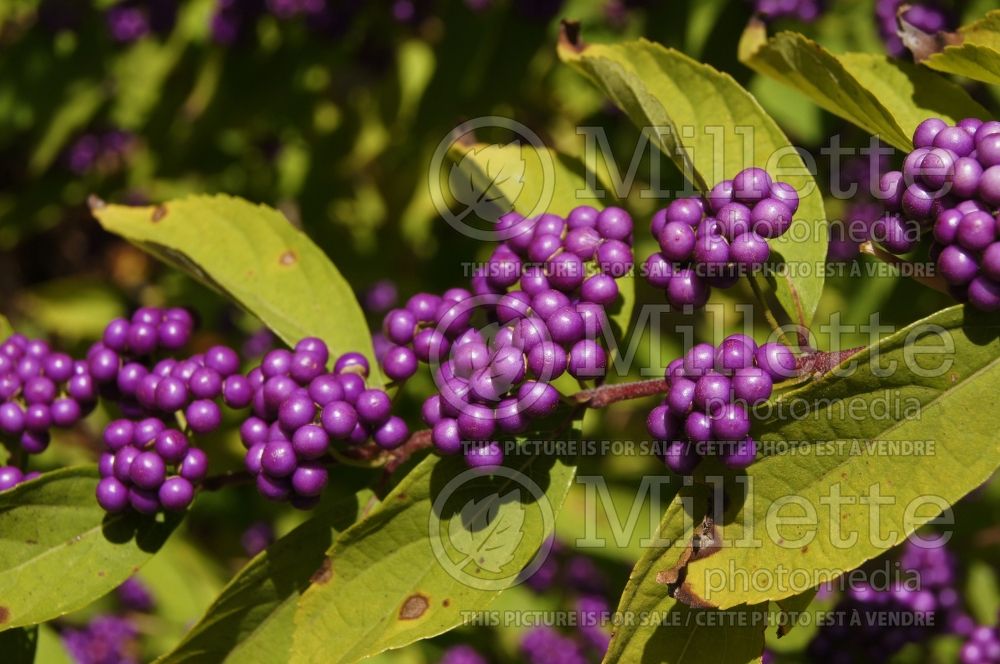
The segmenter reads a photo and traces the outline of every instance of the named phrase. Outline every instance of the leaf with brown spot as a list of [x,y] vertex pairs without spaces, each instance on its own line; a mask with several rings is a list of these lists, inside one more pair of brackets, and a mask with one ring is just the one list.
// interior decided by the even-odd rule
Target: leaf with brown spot
[[334,357],[353,350],[365,354],[371,363],[370,385],[378,386],[384,382],[374,357],[368,325],[352,289],[323,251],[276,210],[233,197],[218,196],[193,196],[164,203],[171,212],[154,224],[148,223],[158,208],[114,205],[92,206],[92,212],[105,229],[117,234],[222,293],[257,317],[290,346],[309,335],[325,339]]
[[421,594],[416,594],[407,598],[400,609],[398,617],[402,620],[412,620],[417,619],[424,615],[430,604],[429,599],[425,596]]
[[[436,556],[429,534],[435,501],[449,481],[468,469],[460,455],[451,458],[431,455],[416,465],[385,498],[381,507],[340,535],[329,552],[337,572],[328,584],[311,586],[301,597],[295,617],[292,664],[352,662],[444,632],[462,623],[468,611],[481,610],[500,594],[501,589],[471,587],[464,578],[455,578]],[[554,513],[558,513],[574,476],[575,467],[570,461],[538,455],[512,455],[509,466],[533,480],[544,493]],[[453,566],[465,558],[448,542],[453,524],[471,497],[479,500],[489,495],[508,496],[518,485],[500,476],[476,475],[447,498],[438,526],[442,544],[450,548]],[[525,494],[523,505],[503,504],[497,516],[503,519],[508,511],[520,508],[526,511],[519,532],[510,531],[502,537],[523,538],[501,574],[485,576],[503,580],[516,574],[530,561],[548,534],[538,507]],[[420,620],[401,619],[401,609],[413,616],[420,607]],[[449,602],[418,600],[412,598],[448,597]],[[466,560],[470,574],[475,564]]]
[[161,204],[154,207],[151,217],[151,220],[154,224],[160,221],[166,217],[168,211],[166,206]]
[[355,493],[359,480],[349,469],[335,470],[326,494],[311,518],[252,559],[230,581],[197,623],[177,646],[157,664],[194,663],[270,664],[289,661],[296,602],[309,584],[327,582],[333,575],[326,552],[336,535],[353,522],[374,494],[366,489]]

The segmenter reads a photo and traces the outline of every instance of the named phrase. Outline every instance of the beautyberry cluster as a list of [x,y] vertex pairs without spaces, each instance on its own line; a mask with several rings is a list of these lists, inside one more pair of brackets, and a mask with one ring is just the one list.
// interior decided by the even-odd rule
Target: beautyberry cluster
[[1000,664],[1000,627],[982,625],[974,628],[967,636],[960,651],[960,658],[961,664]]
[[109,512],[120,512],[130,508],[140,513],[151,514],[159,510],[182,511],[193,501],[196,486],[207,473],[208,461],[204,451],[192,445],[190,435],[211,433],[221,425],[222,415],[217,399],[238,389],[247,380],[239,375],[240,359],[235,351],[225,346],[213,346],[203,353],[180,359],[163,354],[177,351],[187,345],[194,331],[195,321],[186,309],[145,307],[137,310],[131,317],[112,320],[105,328],[101,341],[91,347],[87,355],[88,372],[103,397],[117,403],[125,417],[109,422],[103,433],[104,451],[99,460],[100,481],[97,490],[98,503]]
[[578,206],[565,218],[549,213],[532,219],[510,212],[499,219],[495,229],[506,237],[472,278],[471,289],[453,288],[439,296],[422,292],[410,298],[405,307],[389,311],[383,322],[383,334],[387,344],[378,355],[384,371],[393,380],[405,380],[416,372],[418,361],[432,365],[439,392],[424,403],[423,420],[433,429],[432,440],[439,453],[452,454],[462,451],[472,467],[490,467],[502,463],[503,452],[495,436],[525,431],[532,420],[550,415],[559,404],[559,392],[549,383],[566,373],[581,380],[602,378],[607,370],[607,353],[597,339],[609,326],[605,308],[616,303],[620,294],[616,280],[632,271],[632,219],[623,209],[612,207],[599,211],[589,206]]
[[276,349],[266,354],[261,363],[248,374],[245,392],[241,391],[239,400],[226,398],[235,407],[251,405],[253,414],[241,424],[240,435],[246,449],[245,466],[256,478],[257,488],[266,498],[277,501],[289,500],[297,508],[308,509],[316,504],[328,481],[328,473],[322,461],[332,441],[349,446],[361,445],[371,439],[382,449],[394,449],[409,437],[408,427],[402,419],[392,414],[390,397],[383,390],[366,388],[365,380],[371,368],[362,354],[350,352],[335,359],[332,371],[327,370],[330,354],[325,342],[316,338],[304,338],[292,350]]
[[[899,568],[911,578],[905,582],[898,581],[885,588],[875,588],[869,585],[858,585],[849,589],[834,611],[854,617],[849,621],[838,621],[822,627],[808,646],[809,660],[819,663],[849,661],[886,662],[907,644],[921,642],[936,633],[952,629],[958,612],[959,596],[955,589],[956,567],[953,555],[943,547],[924,548],[907,540],[899,559]],[[897,618],[905,614],[914,614],[921,619],[905,621]],[[881,620],[885,614],[895,614],[896,620]]]
[[609,623],[611,610],[606,596],[608,584],[604,574],[591,558],[574,553],[557,540],[551,539],[549,543],[549,554],[542,564],[525,582],[537,594],[565,593],[564,599],[572,608],[574,618],[571,626],[575,629],[570,633],[563,633],[549,626],[539,627],[524,633],[520,645],[520,652],[528,663],[537,664],[557,661],[569,664],[583,663],[604,657],[610,641]]
[[109,173],[117,171],[125,165],[136,143],[136,137],[128,131],[113,129],[107,131],[91,132],[85,133],[77,137],[66,150],[63,159],[67,168],[75,175],[84,175],[92,171],[98,171]]
[[192,446],[184,432],[174,428],[168,428],[160,418],[151,417],[135,422],[127,418],[111,421],[104,430],[103,439],[106,451],[100,456],[99,469],[102,478],[97,486],[97,501],[106,511],[114,513],[131,509],[144,514],[154,514],[162,508],[169,511],[182,511],[190,505],[194,497],[195,485],[203,479],[207,471],[207,457],[201,449]]
[[791,225],[799,203],[797,191],[786,183],[773,180],[764,169],[752,167],[739,172],[732,180],[725,180],[714,187],[705,199],[694,197],[677,199],[653,216],[650,229],[662,249],[647,259],[644,270],[650,285],[664,290],[670,306],[701,308],[708,301],[712,287],[727,288],[735,284],[740,276],[749,274],[767,261],[770,254],[768,240],[782,236]]
[[796,359],[786,346],[771,342],[759,346],[749,336],[737,334],[728,337],[717,347],[704,343],[695,345],[682,357],[670,362],[665,373],[668,391],[663,403],[652,410],[647,417],[647,428],[653,438],[666,444],[663,454],[664,463],[673,471],[685,475],[690,474],[705,456],[720,456],[723,463],[730,468],[739,469],[749,466],[756,457],[756,443],[750,435],[750,409],[770,398],[774,383],[796,376]]
[[930,253],[939,274],[948,282],[951,293],[960,301],[967,301],[977,308],[986,311],[1000,310],[1000,229],[994,212],[1000,204],[1000,122],[967,118],[952,126],[937,118],[930,118],[919,124],[913,135],[915,149],[907,155],[901,171],[891,171],[883,175],[879,184],[888,213],[874,223],[871,236],[891,253],[903,253],[913,250],[918,244],[921,230],[932,225],[934,241]]
[[805,22],[812,22],[818,19],[825,9],[825,0],[751,0],[755,13],[767,20],[772,20],[784,18],[790,18]]
[[82,628],[67,628],[62,631],[61,638],[66,649],[74,661],[80,664],[136,664],[140,661],[139,654],[138,629],[129,618],[112,615],[102,615],[94,618]]
[[0,344],[0,435],[17,440],[27,454],[38,454],[46,449],[50,441],[51,427],[68,428],[74,425],[94,408],[97,398],[95,387],[86,362],[75,361],[69,355],[52,350],[46,341],[39,339],[31,339],[16,333]]

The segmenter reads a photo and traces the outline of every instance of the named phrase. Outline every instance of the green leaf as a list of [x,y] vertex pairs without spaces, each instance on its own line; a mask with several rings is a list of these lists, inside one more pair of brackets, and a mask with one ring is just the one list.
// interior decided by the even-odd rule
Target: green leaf
[[988,563],[977,560],[969,562],[967,577],[963,594],[967,606],[971,615],[978,624],[989,625],[994,625],[1000,612],[1000,579],[994,567]]
[[4,316],[0,315],[0,342],[4,341],[14,333],[13,326],[9,322]]
[[[223,572],[209,556],[210,551],[203,551],[189,540],[183,533],[178,533],[171,538],[152,560],[139,571],[138,578],[146,585],[152,596],[160,629],[150,630],[143,640],[143,651],[158,656],[173,649],[187,633],[191,625],[202,616],[222,589],[224,580]],[[177,579],[184,579],[186,583],[178,584]]]
[[[883,553],[980,484],[1000,465],[1000,446],[994,414],[1000,407],[1000,318],[956,306],[912,324],[848,360],[847,365],[800,389],[783,394],[772,402],[772,415],[757,430],[759,440],[788,444],[748,468],[746,482],[732,487],[727,510],[716,520],[724,525],[725,543],[711,555],[688,564],[686,586],[693,601],[723,608],[780,599],[798,594]],[[751,570],[760,580],[749,583],[732,570]],[[834,375],[849,367],[850,375]],[[920,502],[929,496],[937,503]],[[798,516],[806,522],[789,523]]]
[[132,513],[107,515],[94,498],[99,477],[95,466],[80,466],[51,472],[0,494],[0,616],[0,630],[44,622],[85,606],[119,585],[160,549],[180,520],[181,516],[151,518]]
[[746,29],[740,42],[740,60],[749,67],[804,93],[824,109],[880,137],[888,143],[902,150],[912,150],[911,136],[917,125],[926,118],[936,116],[953,123],[965,117],[989,118],[990,114],[957,84],[916,65],[878,54],[852,53],[836,55],[799,33],[782,32],[768,40],[764,23],[753,21]]
[[308,585],[311,574],[320,567],[335,536],[355,521],[360,511],[371,497],[370,491],[330,501],[312,517],[252,559],[225,587],[200,620],[177,647],[158,661],[162,664],[181,662],[269,662],[288,661],[292,645],[293,619],[297,600]]
[[702,662],[718,662],[722,664],[744,664],[751,661],[759,661],[764,645],[766,606],[742,607],[725,615],[718,612],[687,606],[668,594],[682,579],[683,568],[695,553],[691,545],[693,538],[710,536],[711,526],[705,523],[706,492],[703,487],[685,487],[669,505],[661,521],[657,536],[660,542],[648,548],[633,569],[620,601],[616,616],[621,620],[612,637],[604,662],[660,662],[674,664]]
[[643,40],[611,45],[574,45],[564,38],[559,47],[560,57],[590,77],[616,105],[620,107],[641,130],[653,133],[651,138],[664,155],[670,156],[697,188],[706,193],[715,183],[734,176],[738,171],[753,164],[767,169],[775,178],[789,183],[800,192],[801,200],[793,231],[770,243],[775,257],[789,264],[803,264],[807,269],[789,269],[769,284],[782,307],[796,321],[806,326],[815,312],[823,286],[823,272],[814,268],[825,261],[827,242],[826,220],[821,192],[799,156],[774,120],[765,113],[757,101],[729,76],[672,49]]
[[[381,508],[340,535],[301,599],[295,617],[292,662],[350,662],[438,634],[462,623],[464,613],[483,608],[514,581],[514,576],[532,560],[551,528],[574,476],[575,466],[552,457],[510,455],[508,463],[496,474],[469,473],[462,457],[426,457],[386,496]],[[494,518],[507,527],[488,538],[490,554],[481,568],[468,551],[458,551],[454,539],[467,543],[477,537],[463,535],[469,524],[462,524],[463,515],[482,525],[476,510],[463,510],[470,500],[481,501],[495,495],[501,498]],[[531,491],[542,493],[543,499],[537,502]]]
[[986,14],[982,19],[960,29],[954,37],[954,44],[945,47],[939,52],[933,53],[921,63],[933,69],[996,85],[1000,83],[1000,10],[995,10]]
[[66,650],[58,632],[48,624],[43,624],[38,626],[38,635],[36,653],[36,661],[40,664],[76,664]]
[[29,312],[34,322],[47,331],[62,338],[75,340],[100,338],[107,321],[123,314],[125,309],[120,292],[104,280],[91,279],[76,277],[45,282],[23,293],[21,299],[23,311]]
[[28,165],[29,172],[34,176],[41,174],[50,167],[69,140],[92,120],[106,100],[107,90],[98,81],[79,79],[74,81],[67,87],[63,99],[57,105],[58,110],[52,115],[48,125],[37,140]]
[[159,258],[183,270],[229,297],[255,315],[290,346],[307,335],[325,339],[334,355],[355,351],[365,353],[372,366],[371,383],[377,385],[381,382],[365,319],[350,287],[327,256],[304,234],[296,228],[278,211],[234,197],[218,195],[186,197],[153,207],[133,207],[98,203],[91,205],[94,215],[106,230],[120,235]]
[[32,664],[35,659],[38,636],[38,626],[31,626],[22,628],[8,630],[0,633],[0,651],[3,655],[4,662],[11,664]]

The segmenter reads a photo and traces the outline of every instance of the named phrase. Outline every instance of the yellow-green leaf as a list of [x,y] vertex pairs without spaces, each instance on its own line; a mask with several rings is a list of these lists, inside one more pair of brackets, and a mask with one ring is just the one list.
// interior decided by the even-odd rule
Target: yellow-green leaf
[[825,259],[827,243],[826,219],[821,192],[799,156],[777,124],[732,77],[679,52],[645,40],[611,44],[580,45],[563,38],[559,48],[560,57],[590,77],[641,131],[651,132],[651,138],[663,154],[674,160],[685,176],[704,192],[748,166],[765,167],[772,176],[788,183],[800,192],[801,200],[792,231],[771,243],[774,257],[794,266],[767,282],[783,308],[795,320],[807,326],[815,312],[824,282],[822,270],[816,269]]
[[995,10],[988,13],[981,19],[960,29],[954,37],[954,44],[946,46],[939,52],[929,56],[921,63],[933,69],[996,85],[1000,83],[1000,10]]
[[902,150],[912,150],[911,136],[917,125],[928,117],[938,117],[953,123],[965,117],[989,118],[989,112],[971,98],[967,92],[955,83],[912,63],[892,59],[882,54],[850,53],[836,55],[799,33],[781,32],[768,40],[764,24],[754,21],[744,31],[739,48],[740,60],[755,71],[780,81],[806,94],[818,105]]
[[163,260],[183,270],[229,297],[255,315],[290,345],[307,336],[316,336],[325,340],[334,355],[355,351],[366,354],[372,366],[372,383],[380,383],[369,332],[363,313],[349,285],[323,251],[276,210],[234,197],[217,195],[213,196],[193,196],[146,208],[92,203],[92,212],[106,230],[118,234]]

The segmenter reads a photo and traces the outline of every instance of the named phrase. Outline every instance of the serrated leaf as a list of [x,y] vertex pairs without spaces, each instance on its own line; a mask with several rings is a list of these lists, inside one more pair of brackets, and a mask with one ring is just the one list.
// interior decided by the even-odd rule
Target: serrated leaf
[[[452,519],[449,525],[450,541],[457,551],[466,557],[466,563],[459,563],[459,568],[471,562],[488,571],[497,574],[514,558],[523,536],[522,528],[525,517],[525,510],[520,504],[520,491],[514,490],[504,496],[492,494],[480,500],[470,499],[461,510],[459,519]],[[511,505],[501,515],[500,509],[502,505]]]
[[369,382],[376,385],[381,382],[365,318],[349,285],[326,255],[303,233],[297,229],[278,211],[234,197],[218,195],[214,196],[193,196],[147,207],[96,204],[91,211],[105,229],[117,234],[224,294],[259,318],[290,346],[306,336],[318,336],[326,341],[335,356],[353,350],[369,357],[372,373]]
[[[292,662],[351,662],[443,632],[462,623],[465,612],[482,609],[513,581],[512,577],[528,563],[549,533],[542,506],[517,504],[517,509],[524,509],[523,536],[514,556],[497,576],[471,565],[461,568],[462,557],[447,540],[453,521],[462,519],[459,510],[472,498],[479,500],[492,494],[506,495],[523,486],[520,479],[516,483],[507,475],[462,475],[468,470],[461,456],[454,457],[429,456],[416,466],[386,497],[381,508],[340,535],[331,549],[326,564],[300,599],[295,617]],[[504,468],[528,478],[542,492],[552,513],[558,512],[574,476],[575,466],[555,457],[511,456]],[[498,588],[469,585],[462,572],[486,581],[497,579]],[[507,519],[511,503],[500,503],[497,518]],[[431,532],[436,526],[437,540],[433,543]]]
[[95,466],[79,466],[51,472],[0,494],[0,630],[44,622],[85,606],[114,588],[131,575],[159,550],[181,519],[179,515],[146,517],[133,513],[107,515],[94,498],[99,477]]
[[921,63],[933,69],[996,85],[1000,83],[1000,10],[994,10],[987,13],[983,18],[960,29],[955,37],[955,44],[946,46],[939,52],[932,54]]
[[911,136],[917,125],[926,118],[934,116],[953,123],[965,117],[989,118],[990,114],[957,84],[912,63],[892,59],[884,55],[865,53],[848,53],[836,55],[799,33],[781,32],[768,40],[765,24],[754,21],[746,29],[739,43],[740,61],[755,70],[802,92],[824,109],[849,121],[901,150],[912,150]]
[[[758,427],[757,437],[764,441],[792,442],[791,449],[779,449],[748,468],[745,500],[732,500],[720,521],[724,544],[711,555],[688,564],[685,586],[692,600],[723,608],[790,597],[881,554],[938,514],[941,504],[907,513],[927,495],[950,505],[985,481],[1000,464],[1000,444],[993,415],[1000,407],[1000,318],[956,306],[912,324],[852,358],[853,372],[847,376],[828,375],[802,388],[782,395],[773,401],[772,416]],[[732,570],[750,570],[764,581],[744,584],[730,575]],[[806,505],[814,506],[815,515],[804,514],[810,523],[789,524],[787,518],[802,516]],[[781,576],[781,570],[794,569],[800,577],[793,584]],[[893,443],[923,444],[910,450],[885,447]],[[873,513],[872,500],[890,500]],[[832,516],[833,499],[840,505]],[[794,509],[781,511],[790,501]]]
[[309,583],[309,577],[321,564],[335,536],[354,521],[367,502],[373,498],[370,492],[364,491],[358,494],[340,497],[325,504],[312,517],[252,559],[226,586],[194,627],[174,650],[157,661],[161,664],[200,662],[258,662],[262,664],[289,660],[296,602]]
[[697,662],[718,662],[722,664],[743,664],[759,660],[764,646],[766,606],[741,607],[725,616],[712,611],[690,607],[669,596],[670,587],[681,578],[679,574],[692,555],[691,540],[704,526],[706,496],[703,488],[685,487],[669,505],[661,521],[657,536],[663,543],[648,548],[633,569],[621,598],[616,615],[621,624],[616,626],[604,662],[661,662],[665,664],[693,664]]
[[800,227],[770,243],[776,259],[780,257],[787,264],[803,264],[807,269],[790,269],[768,284],[791,319],[808,326],[819,302],[824,278],[821,270],[813,269],[824,262],[827,247],[826,220],[821,192],[800,158],[774,120],[765,113],[757,101],[732,78],[677,51],[643,40],[615,44],[576,46],[563,39],[558,50],[561,58],[591,78],[640,130],[652,132],[651,139],[663,154],[671,158],[700,191],[707,192],[714,184],[751,165],[766,167],[772,175],[796,188],[802,196],[795,223]]

